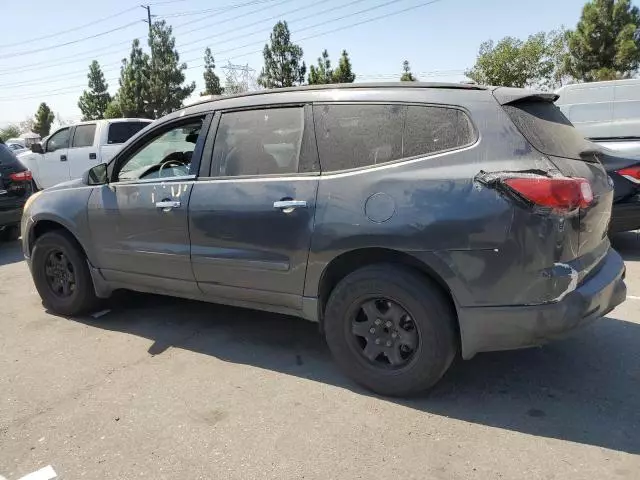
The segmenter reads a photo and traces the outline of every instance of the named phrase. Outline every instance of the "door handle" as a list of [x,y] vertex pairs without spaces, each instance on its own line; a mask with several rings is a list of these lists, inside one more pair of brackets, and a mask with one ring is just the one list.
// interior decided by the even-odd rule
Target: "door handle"
[[164,200],[163,201],[157,202],[155,204],[156,208],[160,209],[164,212],[168,212],[175,208],[180,208],[182,202],[178,201]]
[[285,213],[289,213],[293,212],[297,208],[307,208],[307,202],[302,200],[281,200],[273,202],[273,207],[281,210]]
[[60,161],[64,162],[67,161],[67,156],[65,155],[61,155],[60,157]]
[[89,159],[95,160],[97,157],[96,153],[89,153]]

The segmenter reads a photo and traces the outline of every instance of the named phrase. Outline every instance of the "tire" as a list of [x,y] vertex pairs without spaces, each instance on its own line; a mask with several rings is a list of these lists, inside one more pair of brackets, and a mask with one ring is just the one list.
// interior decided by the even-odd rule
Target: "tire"
[[[31,269],[35,285],[46,307],[55,313],[66,316],[73,316],[87,313],[97,308],[99,301],[96,295],[85,254],[70,235],[60,230],[46,233],[36,240],[32,255],[32,262]],[[47,273],[51,256],[59,256],[58,252],[64,256],[64,264],[70,264],[69,270],[74,279],[74,284],[66,293],[55,290]]]
[[12,242],[18,240],[20,236],[20,227],[16,225],[9,225],[0,230],[0,241],[7,242]]
[[[423,391],[434,385],[444,374],[450,366],[456,354],[458,343],[455,325],[456,317],[450,304],[436,284],[407,268],[390,264],[379,264],[358,269],[340,281],[330,295],[325,312],[324,326],[327,343],[336,361],[345,373],[361,385],[379,394],[391,396],[405,396]],[[387,341],[401,343],[404,337],[410,338],[405,345],[394,344],[373,360],[364,355],[374,356],[375,352],[366,352],[373,337],[378,344],[381,337],[383,343],[372,348],[384,349]],[[390,323],[384,318],[403,317],[401,328],[392,327],[385,333],[378,329]],[[377,329],[376,336],[366,339],[352,332],[357,328],[359,333],[363,324],[370,333]],[[375,320],[382,325],[371,325],[369,317],[373,310],[374,316],[385,315]],[[392,364],[392,358],[396,360],[396,364]]]

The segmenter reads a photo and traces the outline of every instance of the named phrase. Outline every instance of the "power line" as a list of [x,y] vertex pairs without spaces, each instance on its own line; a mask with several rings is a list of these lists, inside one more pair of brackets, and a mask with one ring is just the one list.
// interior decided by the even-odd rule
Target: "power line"
[[132,7],[130,8],[111,15],[96,20],[76,27],[70,28],[60,31],[42,36],[20,41],[13,43],[0,45],[0,48],[4,48],[19,45],[36,42],[40,40],[51,38],[62,35],[88,27],[97,24],[124,14],[137,8],[138,7]]
[[[296,39],[294,41],[299,42],[327,35],[333,33],[397,15],[443,1],[441,0],[430,0],[413,6],[360,21],[351,24],[345,25],[326,31]],[[41,93],[32,97],[8,97],[0,98],[0,101],[22,100],[32,98],[40,98],[44,95]],[[331,21],[338,20],[361,13],[356,11],[355,13],[320,23],[312,26],[306,27],[303,31],[323,25]],[[216,55],[244,48],[259,43],[263,43],[262,41],[252,43],[218,52],[213,55]],[[244,53],[227,59],[228,60],[235,59],[261,52],[263,50],[259,50]],[[189,66],[187,69],[199,68],[205,66],[202,64]],[[72,89],[86,88],[85,84],[80,86],[64,87]],[[118,78],[105,80],[108,82],[118,81]],[[401,0],[393,0],[387,4],[394,3]],[[72,93],[77,90],[73,90],[65,93]],[[57,92],[55,90],[47,93]],[[425,75],[423,73],[417,75]],[[53,96],[61,94],[57,93]]]
[[91,39],[106,35],[111,33],[131,27],[131,26],[139,24],[139,21],[135,21],[103,32],[71,41],[66,42],[42,48],[7,54],[0,55],[0,58],[8,58],[30,54],[55,49],[61,47],[70,45],[82,42]]
[[251,0],[251,1],[240,4],[231,5],[226,7],[221,7],[205,9],[182,12],[173,13],[158,15],[158,17],[165,18],[170,18],[195,15],[212,12],[226,11],[247,6],[264,3],[267,3],[274,0]]

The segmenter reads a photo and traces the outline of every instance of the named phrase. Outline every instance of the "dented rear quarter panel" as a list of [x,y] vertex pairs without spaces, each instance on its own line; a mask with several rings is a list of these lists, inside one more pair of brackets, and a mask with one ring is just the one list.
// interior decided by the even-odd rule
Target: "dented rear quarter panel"
[[[563,227],[573,219],[552,215],[536,215],[517,206],[498,191],[473,180],[480,171],[554,170],[555,166],[544,156],[531,147],[488,91],[463,103],[477,130],[477,140],[473,145],[458,150],[335,174],[323,174],[319,185],[314,233],[312,238],[304,296],[316,296],[323,271],[329,262],[343,253],[362,248],[377,247],[405,252],[424,262],[447,284],[457,305],[461,307],[541,303],[554,300],[569,287],[573,279],[571,270],[556,264],[575,258],[579,238]],[[459,105],[459,92],[429,91],[419,101],[430,104]]]

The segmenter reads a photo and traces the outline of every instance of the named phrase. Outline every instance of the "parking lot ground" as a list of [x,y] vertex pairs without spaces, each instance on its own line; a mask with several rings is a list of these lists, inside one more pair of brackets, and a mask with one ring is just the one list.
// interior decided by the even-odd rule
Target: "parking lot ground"
[[632,233],[615,237],[614,244],[626,259],[629,300],[600,321],[568,338],[541,348],[478,355],[470,361],[458,361],[434,390],[416,399],[391,399],[375,396],[353,384],[337,370],[314,324],[289,317],[155,296],[123,294],[109,304],[111,311],[100,318],[89,317],[70,319],[54,316],[43,309],[17,244],[0,244],[0,476],[13,480],[50,464],[62,479],[355,479],[640,479],[640,239]]

